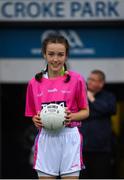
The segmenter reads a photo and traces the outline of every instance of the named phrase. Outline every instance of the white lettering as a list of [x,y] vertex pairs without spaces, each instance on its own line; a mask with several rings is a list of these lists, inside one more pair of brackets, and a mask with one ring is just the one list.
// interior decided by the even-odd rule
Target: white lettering
[[55,88],[53,89],[48,89],[48,92],[52,92],[50,93],[56,92],[59,90]]

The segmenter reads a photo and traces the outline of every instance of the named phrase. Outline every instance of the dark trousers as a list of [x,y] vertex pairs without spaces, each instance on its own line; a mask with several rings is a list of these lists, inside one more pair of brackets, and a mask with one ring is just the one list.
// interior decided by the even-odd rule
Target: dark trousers
[[94,178],[99,179],[97,178],[102,179],[107,179],[112,178],[112,174],[111,159],[111,154],[106,152],[85,152],[84,154],[83,152],[83,157],[84,163],[86,167],[86,169],[82,170],[80,173],[80,179],[96,179]]

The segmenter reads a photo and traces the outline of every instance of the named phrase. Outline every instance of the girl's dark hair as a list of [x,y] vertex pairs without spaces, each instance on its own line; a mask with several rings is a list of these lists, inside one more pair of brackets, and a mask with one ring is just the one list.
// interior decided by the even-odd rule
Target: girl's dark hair
[[[43,54],[46,54],[46,51],[48,43],[60,43],[65,45],[66,50],[66,54],[68,57],[69,51],[69,44],[67,40],[66,41],[65,37],[62,36],[57,34],[58,35],[54,34],[51,34],[53,35],[49,35],[43,42],[42,46],[42,50]],[[43,74],[47,72],[48,70],[48,65],[47,65],[45,70],[43,70],[35,75],[35,79],[39,82],[41,81]],[[64,82],[66,83],[69,82],[71,77],[70,76],[67,70],[67,67],[65,63],[64,65],[64,69],[66,76],[66,78]]]

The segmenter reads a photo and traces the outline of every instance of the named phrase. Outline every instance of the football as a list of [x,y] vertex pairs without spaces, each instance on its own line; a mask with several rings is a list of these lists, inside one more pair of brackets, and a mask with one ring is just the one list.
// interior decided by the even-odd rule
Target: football
[[44,128],[51,130],[58,130],[62,128],[63,126],[64,128],[65,114],[65,108],[58,104],[50,103],[52,104],[47,105],[44,107],[43,108],[41,111],[40,115],[43,125]]

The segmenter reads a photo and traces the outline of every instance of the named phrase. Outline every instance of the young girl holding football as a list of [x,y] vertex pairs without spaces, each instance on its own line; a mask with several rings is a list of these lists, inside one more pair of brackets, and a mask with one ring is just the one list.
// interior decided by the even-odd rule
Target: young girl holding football
[[[54,179],[58,176],[61,176],[61,178],[72,179],[78,179],[81,168],[83,168],[82,151],[81,149],[82,145],[82,138],[78,130],[78,126],[80,126],[82,120],[87,118],[89,114],[89,107],[88,109],[86,86],[85,82],[81,75],[73,71],[67,70],[66,63],[68,57],[69,49],[69,45],[67,40],[63,36],[57,35],[52,35],[47,37],[44,41],[42,45],[42,51],[44,58],[47,62],[46,69],[37,74],[29,81],[27,89],[26,104],[26,108],[25,115],[32,118],[34,125],[40,130],[35,140],[34,151],[34,168],[37,171],[39,179]],[[50,104],[51,103],[64,104],[66,116],[65,126],[58,131],[50,131],[44,128],[42,124],[42,120],[39,113],[44,105]]]

